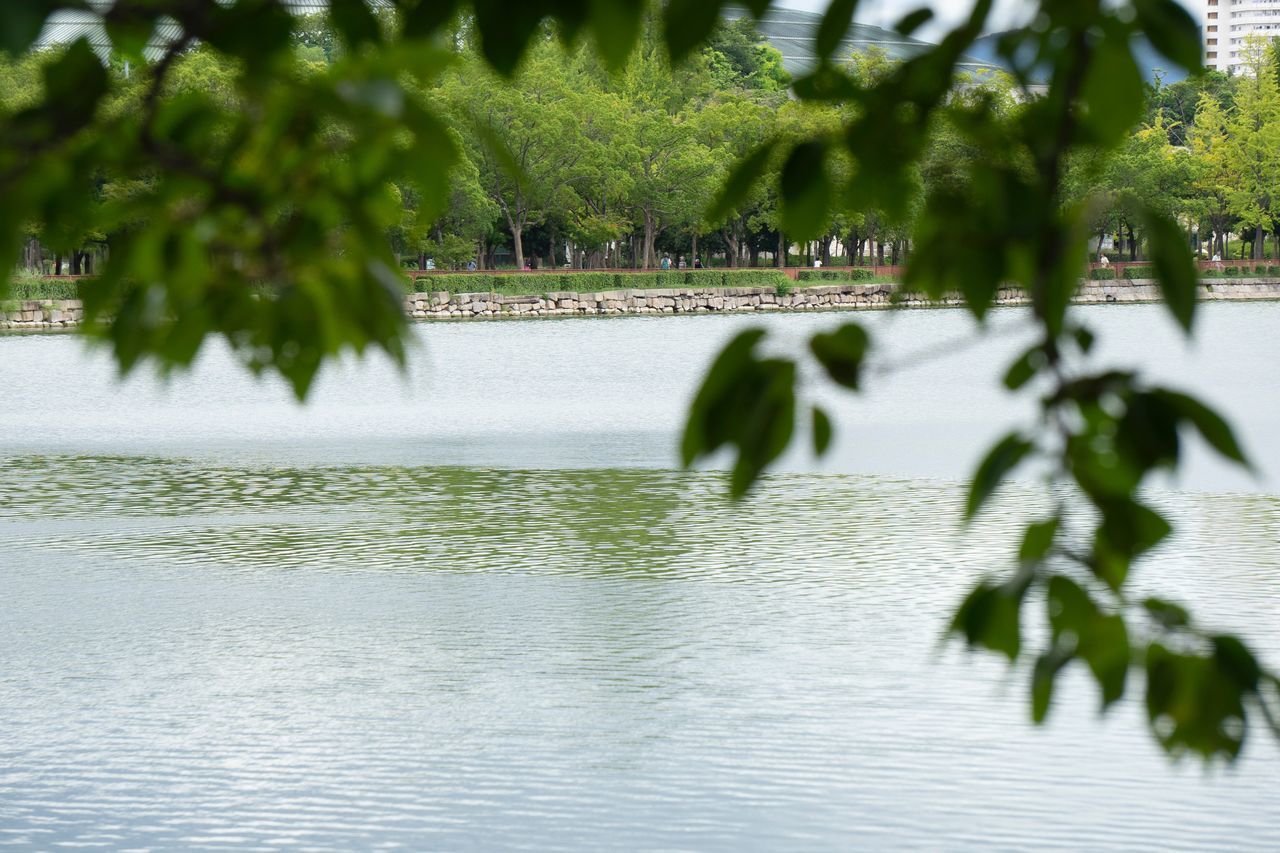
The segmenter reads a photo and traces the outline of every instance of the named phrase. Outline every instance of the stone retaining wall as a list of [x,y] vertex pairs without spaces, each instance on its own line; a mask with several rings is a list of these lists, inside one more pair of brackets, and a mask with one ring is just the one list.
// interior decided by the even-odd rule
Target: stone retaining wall
[[[934,303],[889,284],[851,284],[805,287],[781,295],[769,288],[626,290],[598,292],[554,292],[543,295],[517,296],[486,293],[471,294],[417,293],[406,296],[406,314],[416,319],[508,318],[558,316],[845,310],[946,306],[963,304],[957,296]],[[0,305],[0,330],[48,330],[78,326],[83,316],[83,304],[75,300],[40,300]],[[1151,280],[1086,282],[1075,298],[1077,303],[1143,302],[1160,301],[1159,287]],[[1201,300],[1280,300],[1280,280],[1223,279],[1202,283],[1200,293]],[[1002,288],[996,297],[999,305],[1021,305],[1028,301],[1023,291]]]
[[0,302],[0,329],[50,329],[77,327],[83,318],[83,303],[78,300],[32,300],[16,302]]
[[[406,296],[406,311],[415,319],[505,318],[509,317],[795,311],[878,309],[896,307],[962,306],[964,300],[955,295],[934,303],[917,294],[902,292],[892,284],[850,284],[806,287],[781,295],[769,288],[626,290],[589,293],[555,292],[540,296],[515,296],[485,293],[471,294],[417,293]],[[1149,302],[1161,300],[1158,284],[1150,280],[1086,282],[1075,297],[1078,303]],[[1200,297],[1205,300],[1280,300],[1280,280],[1221,280],[1201,284]],[[1001,288],[996,299],[1000,305],[1021,305],[1030,301],[1021,290]]]

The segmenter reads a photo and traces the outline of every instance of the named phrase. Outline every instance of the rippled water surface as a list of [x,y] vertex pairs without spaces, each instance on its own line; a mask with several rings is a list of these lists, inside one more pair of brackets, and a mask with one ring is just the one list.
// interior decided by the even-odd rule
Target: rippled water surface
[[[144,378],[115,385],[107,363],[71,337],[0,337],[0,845],[125,848],[722,850],[765,849],[1280,849],[1280,753],[1261,731],[1233,769],[1172,764],[1151,745],[1135,704],[1099,719],[1093,686],[1068,677],[1048,727],[1027,725],[1025,674],[938,643],[941,625],[968,583],[1006,565],[1017,522],[1039,499],[1031,484],[1013,484],[986,521],[965,532],[956,525],[962,477],[985,442],[1028,412],[993,389],[990,359],[1021,344],[1016,312],[1003,312],[989,337],[970,347],[964,315],[939,310],[870,317],[890,351],[868,402],[837,401],[845,439],[826,474],[798,455],[742,506],[728,506],[719,474],[671,472],[673,435],[699,369],[740,318],[676,318],[426,326],[407,378],[378,366],[348,366],[326,377],[310,407],[297,409],[277,386],[253,384],[215,349],[192,375],[162,386]],[[1180,521],[1179,536],[1139,573],[1138,582],[1195,605],[1205,622],[1235,627],[1280,661],[1280,463],[1267,438],[1280,434],[1280,305],[1211,305],[1197,350],[1185,349],[1155,306],[1094,310],[1111,361],[1134,360],[1221,403],[1235,416],[1264,476],[1249,480],[1197,455],[1188,478],[1153,497]],[[835,320],[832,316],[766,317],[784,346]]]

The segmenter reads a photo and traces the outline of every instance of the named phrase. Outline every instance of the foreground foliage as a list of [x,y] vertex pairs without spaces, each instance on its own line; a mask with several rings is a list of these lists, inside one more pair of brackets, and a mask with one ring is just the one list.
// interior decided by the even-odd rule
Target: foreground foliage
[[[1194,71],[1201,51],[1197,27],[1175,0],[1041,0],[1035,25],[1008,33],[999,44],[1024,104],[1017,109],[981,87],[956,96],[956,64],[987,23],[991,0],[978,0],[970,17],[928,52],[875,74],[856,73],[831,58],[857,7],[856,0],[833,0],[814,41],[824,63],[793,85],[801,101],[839,107],[835,113],[750,145],[706,218],[723,222],[774,172],[779,230],[800,241],[817,237],[834,216],[872,211],[902,222],[918,192],[934,123],[946,120],[970,154],[954,163],[958,180],[934,180],[917,214],[907,287],[934,295],[956,290],[982,321],[1003,284],[1027,290],[1040,340],[1007,369],[1008,389],[1039,396],[1042,416],[995,446],[973,478],[966,515],[976,517],[1005,478],[1034,461],[1045,468],[1055,510],[1027,527],[1008,576],[977,585],[951,624],[968,643],[1016,659],[1034,657],[1030,705],[1037,721],[1048,713],[1057,676],[1068,666],[1084,667],[1099,684],[1103,708],[1139,689],[1155,736],[1171,752],[1235,758],[1259,724],[1277,730],[1277,680],[1237,638],[1199,628],[1181,605],[1161,599],[1133,601],[1126,593],[1130,571],[1172,533],[1169,523],[1142,501],[1142,488],[1153,472],[1176,467],[1189,434],[1242,465],[1246,459],[1226,422],[1198,401],[1129,372],[1090,373],[1080,366],[1094,339],[1068,307],[1104,197],[1068,191],[1072,164],[1108,156],[1144,116],[1144,84],[1131,50],[1140,31],[1171,61]],[[396,16],[377,16],[360,0],[332,0],[332,21],[344,51],[311,69],[297,62],[296,21],[274,0],[119,0],[106,16],[118,54],[137,61],[160,16],[172,16],[185,34],[145,71],[118,85],[83,41],[43,66],[41,96],[7,110],[0,125],[0,246],[15,260],[26,224],[39,220],[50,243],[71,250],[93,231],[114,234],[110,263],[86,300],[91,332],[109,340],[124,371],[147,359],[165,368],[189,364],[207,335],[223,334],[250,369],[279,371],[303,396],[324,359],[346,349],[378,348],[401,360],[404,346],[400,283],[385,235],[401,218],[406,186],[427,221],[446,210],[465,144],[422,94],[447,72],[460,26],[472,29],[480,52],[496,74],[508,76],[553,33],[571,42],[586,35],[604,66],[621,72],[644,32],[647,2],[396,0]],[[692,408],[682,452],[690,464],[726,446],[735,451],[732,491],[742,495],[791,442],[801,410],[795,359],[760,355],[761,330],[734,339],[718,358]],[[1197,283],[1185,233],[1156,199],[1130,198],[1174,322],[1192,332]],[[858,324],[813,337],[808,354],[833,382],[857,392],[874,342]],[[712,0],[671,0],[656,11],[670,58],[683,61],[711,36],[723,4]],[[228,86],[166,96],[181,58],[196,44],[235,61]],[[33,41],[48,10],[76,3],[38,0],[0,18],[0,46],[19,53]],[[1034,602],[1048,608],[1047,633],[1029,650],[1021,615]],[[817,452],[829,446],[835,426],[823,411],[806,410]],[[898,29],[909,33],[929,18],[927,10],[904,18]],[[648,146],[668,131],[653,125],[636,144]],[[1048,93],[1033,95],[1033,77],[1049,74]],[[753,14],[767,10],[768,0],[750,0]]]

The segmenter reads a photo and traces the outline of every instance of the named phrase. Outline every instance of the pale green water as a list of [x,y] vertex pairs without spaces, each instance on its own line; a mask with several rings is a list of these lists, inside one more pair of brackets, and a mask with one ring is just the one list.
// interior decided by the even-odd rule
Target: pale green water
[[[106,366],[68,337],[0,338],[0,601],[0,843],[30,846],[486,849],[1276,849],[1280,844],[1280,751],[1260,736],[1240,767],[1206,774],[1194,765],[1171,766],[1142,733],[1135,707],[1098,721],[1091,686],[1075,678],[1047,729],[1027,726],[1022,674],[936,644],[940,625],[968,582],[1006,561],[1018,516],[1036,496],[1016,485],[984,525],[959,534],[957,476],[1022,410],[988,387],[984,358],[1017,347],[1016,333],[895,376],[863,406],[843,409],[850,436],[826,475],[797,457],[742,507],[725,505],[719,475],[667,471],[679,414],[700,368],[736,317],[429,326],[408,381],[373,366],[330,377],[309,409],[296,411],[277,388],[254,385],[214,353],[195,374],[162,391],[147,381],[112,386]],[[1201,457],[1181,489],[1157,497],[1182,523],[1180,536],[1138,577],[1199,608],[1206,622],[1235,626],[1280,660],[1280,502],[1270,481],[1245,481]],[[1187,354],[1154,306],[1094,312],[1112,347],[1208,393],[1231,409],[1265,471],[1276,471],[1278,305],[1211,306],[1199,352]],[[877,316],[900,358],[964,333],[968,323],[955,311]],[[783,339],[795,340],[833,317],[768,317]]]

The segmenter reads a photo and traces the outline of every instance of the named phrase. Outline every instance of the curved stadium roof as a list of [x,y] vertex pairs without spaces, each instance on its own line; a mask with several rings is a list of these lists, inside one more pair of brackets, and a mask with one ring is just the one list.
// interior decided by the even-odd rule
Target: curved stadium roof
[[[822,16],[816,13],[775,7],[758,22],[761,36],[782,54],[785,67],[793,75],[804,74],[817,63],[812,47],[813,38]],[[50,16],[36,43],[38,49],[85,39],[103,57],[110,53],[111,45],[100,16],[115,0],[87,0],[96,11],[59,11]],[[836,56],[847,56],[879,47],[890,59],[901,60],[910,58],[933,46],[930,43],[875,26],[855,23],[837,48]],[[147,52],[150,58],[158,56],[165,46],[181,38],[181,28],[175,21],[158,25]],[[327,0],[282,0],[284,5],[298,14],[318,13],[328,8]],[[963,70],[993,69],[998,66],[979,58],[968,58],[960,64]],[[746,13],[730,11],[727,17],[736,18]],[[372,0],[371,5],[381,5],[384,0]]]
[[[818,63],[812,47],[816,30],[823,16],[817,13],[774,7],[759,20],[759,30],[764,39],[782,54],[785,67],[793,76],[802,74],[812,69]],[[882,50],[890,59],[902,61],[911,58],[934,46],[928,42],[902,35],[892,30],[866,24],[854,23],[834,53],[839,57],[846,57],[875,48]],[[962,71],[994,70],[999,67],[981,59],[967,57],[959,64]],[[744,12],[729,13],[734,18],[744,16]]]

